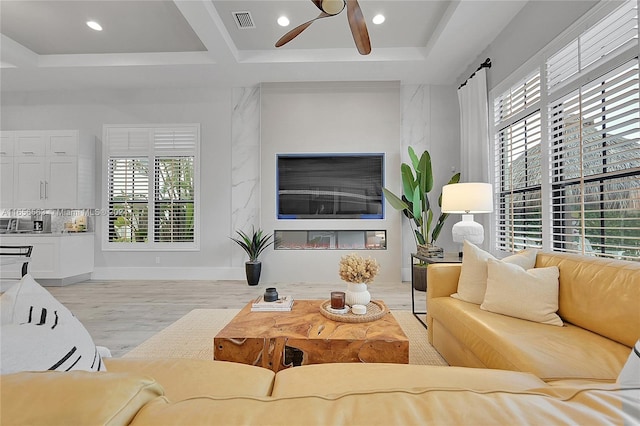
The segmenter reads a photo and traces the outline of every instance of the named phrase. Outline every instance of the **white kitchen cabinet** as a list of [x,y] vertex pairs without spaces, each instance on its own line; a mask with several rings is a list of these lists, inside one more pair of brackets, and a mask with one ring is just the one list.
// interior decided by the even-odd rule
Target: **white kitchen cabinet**
[[39,208],[44,207],[45,175],[45,158],[38,156],[26,156],[22,157],[18,157],[14,159],[14,205],[20,208]]
[[7,171],[2,171],[3,183],[1,188],[13,188],[11,198],[0,196],[0,208],[90,208],[94,206],[93,182],[95,149],[92,142],[80,145],[78,130],[57,130],[55,131],[23,131],[3,132],[0,136],[0,153],[7,145],[7,152],[10,147],[13,157],[12,178],[9,174],[9,159],[6,160]]
[[94,233],[64,234],[57,233],[55,234],[12,234],[4,235],[0,238],[2,245],[31,245],[33,248],[29,264],[28,271],[40,284],[48,286],[61,286],[89,279],[94,267]]
[[0,156],[0,207],[9,206],[13,206],[14,196],[14,159],[11,157]]
[[0,203],[0,207],[12,207],[14,199],[14,179],[13,175],[14,171],[14,160],[13,156],[14,148],[14,137],[13,132],[0,132]]

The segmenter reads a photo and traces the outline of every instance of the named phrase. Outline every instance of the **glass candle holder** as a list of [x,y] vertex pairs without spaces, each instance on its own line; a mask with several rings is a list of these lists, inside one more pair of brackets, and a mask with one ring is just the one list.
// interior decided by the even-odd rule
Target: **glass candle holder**
[[334,309],[343,309],[345,306],[345,292],[338,291],[335,291],[331,292],[331,308]]

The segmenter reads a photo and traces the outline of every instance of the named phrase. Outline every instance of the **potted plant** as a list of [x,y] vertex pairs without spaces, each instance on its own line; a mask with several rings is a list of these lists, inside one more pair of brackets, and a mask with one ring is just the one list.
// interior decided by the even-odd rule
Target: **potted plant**
[[249,257],[249,259],[245,264],[247,283],[252,286],[257,285],[259,281],[261,272],[261,261],[258,260],[259,255],[270,245],[274,243],[270,240],[272,236],[271,234],[264,234],[261,229],[256,230],[253,226],[250,235],[240,230],[236,231],[239,237],[239,238],[230,237],[234,241],[241,247],[242,247]]
[[[433,212],[428,195],[433,188],[433,174],[430,154],[425,150],[419,158],[415,153],[413,148],[409,146],[408,151],[411,162],[411,166],[405,163],[401,164],[401,172],[403,188],[403,195],[399,197],[386,188],[383,188],[385,198],[393,208],[402,212],[409,220],[417,247],[418,254],[426,256],[434,256],[441,255],[443,250],[434,245],[449,214],[441,212],[434,226],[433,221]],[[417,265],[421,270],[414,269],[414,288],[424,291],[426,287],[426,270],[424,262]],[[449,184],[459,183],[461,173],[456,173],[450,179]],[[438,206],[442,206],[442,193],[438,198]]]

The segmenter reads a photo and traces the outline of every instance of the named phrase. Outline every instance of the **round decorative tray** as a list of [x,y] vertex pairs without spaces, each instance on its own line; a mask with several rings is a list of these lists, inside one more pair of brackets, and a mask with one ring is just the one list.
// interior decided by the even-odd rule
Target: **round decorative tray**
[[331,307],[330,299],[325,301],[320,304],[320,313],[324,316],[335,321],[355,323],[360,323],[373,321],[382,318],[388,311],[386,305],[380,301],[372,301],[366,305],[367,309],[366,314],[360,315],[354,314],[350,311],[344,314],[335,314],[326,309]]

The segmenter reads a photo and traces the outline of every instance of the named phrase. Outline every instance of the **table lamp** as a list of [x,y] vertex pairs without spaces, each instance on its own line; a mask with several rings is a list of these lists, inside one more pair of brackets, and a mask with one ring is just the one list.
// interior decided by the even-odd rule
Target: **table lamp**
[[452,230],[453,242],[462,243],[466,240],[475,244],[481,244],[484,240],[484,230],[482,225],[474,221],[473,213],[489,213],[493,211],[493,194],[492,185],[488,183],[472,183],[461,183],[445,185],[442,191],[442,213],[458,213],[462,214],[462,220],[454,225]]

